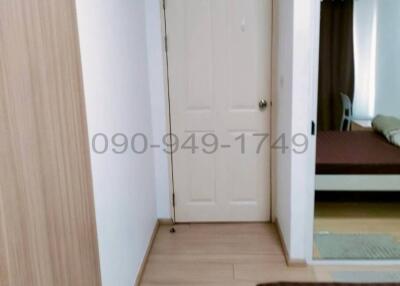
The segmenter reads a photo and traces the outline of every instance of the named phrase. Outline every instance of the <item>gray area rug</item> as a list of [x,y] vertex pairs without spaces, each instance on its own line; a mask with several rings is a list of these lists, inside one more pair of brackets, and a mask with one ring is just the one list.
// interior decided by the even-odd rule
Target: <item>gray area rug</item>
[[346,283],[400,283],[400,272],[370,272],[372,271],[366,272],[349,272],[332,272],[332,276],[335,282]]
[[314,234],[315,245],[318,252],[315,259],[332,260],[395,260],[400,259],[400,242],[390,235],[382,234],[343,234],[321,233]]

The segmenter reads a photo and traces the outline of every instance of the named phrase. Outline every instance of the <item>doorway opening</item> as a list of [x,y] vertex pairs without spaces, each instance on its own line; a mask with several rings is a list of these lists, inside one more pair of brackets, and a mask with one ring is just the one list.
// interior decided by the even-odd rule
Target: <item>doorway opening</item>
[[400,87],[398,79],[400,58],[398,51],[400,47],[400,32],[396,29],[400,7],[400,1],[361,1],[345,0],[343,1],[322,1],[321,10],[320,63],[318,99],[318,119],[314,237],[314,260],[391,261],[400,260],[400,123],[399,98]]

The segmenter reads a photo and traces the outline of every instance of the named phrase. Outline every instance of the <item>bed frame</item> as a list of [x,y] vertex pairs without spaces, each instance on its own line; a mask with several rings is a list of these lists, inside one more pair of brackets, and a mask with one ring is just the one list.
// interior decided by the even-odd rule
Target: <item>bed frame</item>
[[376,191],[391,191],[395,192],[400,191],[400,175],[342,175],[338,174],[336,175],[316,175],[316,191],[367,191],[371,192]]
[[388,143],[384,137],[372,131],[348,132],[341,132],[330,131],[319,133],[317,139],[317,164],[316,187],[316,191],[391,191],[395,192],[400,191],[400,149]]

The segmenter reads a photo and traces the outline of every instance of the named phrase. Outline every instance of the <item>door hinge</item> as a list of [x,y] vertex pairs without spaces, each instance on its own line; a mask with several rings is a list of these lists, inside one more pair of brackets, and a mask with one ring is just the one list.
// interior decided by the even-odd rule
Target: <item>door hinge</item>
[[165,51],[168,52],[168,40],[166,35],[164,38]]
[[166,8],[166,0],[164,0],[162,1],[163,5],[162,3],[163,7],[164,11]]
[[174,208],[176,204],[175,201],[175,193],[173,193],[172,196],[172,204]]

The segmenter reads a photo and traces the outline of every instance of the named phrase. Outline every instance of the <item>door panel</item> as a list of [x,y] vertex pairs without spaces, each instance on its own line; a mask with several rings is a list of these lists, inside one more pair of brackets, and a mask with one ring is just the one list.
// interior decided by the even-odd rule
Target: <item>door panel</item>
[[0,284],[10,286],[40,286],[101,285],[89,156],[88,142],[83,92],[75,7],[74,0],[13,0],[0,2],[0,214]]
[[[178,136],[181,145],[191,136],[195,135],[196,150],[180,149],[173,155],[176,202],[176,221],[181,222],[234,221],[269,221],[270,196],[269,181],[269,143],[267,139],[257,155],[257,150],[261,138],[255,134],[265,134],[269,132],[270,111],[260,111],[258,104],[261,99],[270,102],[272,7],[272,1],[266,0],[167,0],[166,5],[171,115],[172,132]],[[204,143],[210,144],[218,140],[218,149],[210,154],[203,152]],[[245,138],[245,151],[242,155],[241,136]]]

